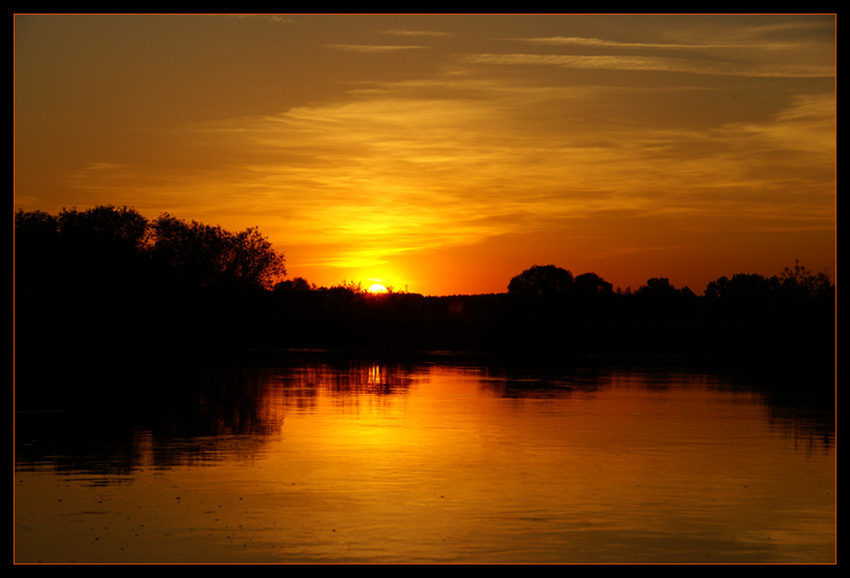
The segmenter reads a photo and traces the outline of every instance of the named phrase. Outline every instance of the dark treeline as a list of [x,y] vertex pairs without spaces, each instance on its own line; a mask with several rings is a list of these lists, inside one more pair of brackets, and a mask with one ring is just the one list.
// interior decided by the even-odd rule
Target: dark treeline
[[227,348],[242,343],[242,311],[285,274],[285,260],[259,231],[251,229],[235,233],[193,221],[185,222],[165,213],[151,222],[132,209],[103,206],[82,211],[65,209],[55,216],[40,211],[15,213],[15,369],[18,382],[51,370],[60,374],[101,368],[131,360],[146,364],[163,354]]
[[742,273],[712,281],[700,296],[686,287],[677,289],[665,278],[654,278],[634,291],[617,289],[593,272],[578,275],[555,265],[533,266],[506,281],[506,293],[431,297],[405,292],[371,295],[354,283],[320,288],[301,278],[285,280],[285,260],[255,228],[236,233],[200,223],[182,221],[166,214],[150,222],[133,209],[105,206],[83,211],[64,210],[57,215],[19,211],[15,217],[15,323],[16,373],[19,379],[39,376],[53,368],[56,375],[73,368],[98,367],[130,360],[142,366],[169,358],[243,348],[308,348],[470,350],[502,355],[521,351],[572,354],[678,355],[707,362],[772,363],[783,367],[812,366],[833,368],[835,347],[835,287],[826,273],[813,273],[797,263],[772,277]]

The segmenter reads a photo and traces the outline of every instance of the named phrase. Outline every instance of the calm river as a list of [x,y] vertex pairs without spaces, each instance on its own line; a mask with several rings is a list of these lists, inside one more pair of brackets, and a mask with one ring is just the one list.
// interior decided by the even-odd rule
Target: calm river
[[[166,377],[118,400],[45,403],[16,411],[15,562],[24,563],[834,563],[836,558],[836,467],[833,407],[812,402],[806,381],[772,390],[770,380],[718,375],[672,367],[639,369],[581,366],[502,365],[434,355],[404,361],[289,353]],[[104,395],[115,397],[125,378],[117,374]]]

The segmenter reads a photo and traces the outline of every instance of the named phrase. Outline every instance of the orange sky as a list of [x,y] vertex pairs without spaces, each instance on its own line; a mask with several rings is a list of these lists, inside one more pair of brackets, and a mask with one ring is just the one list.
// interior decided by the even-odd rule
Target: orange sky
[[378,15],[65,15],[15,15],[15,209],[51,211],[107,204],[132,207],[152,219],[163,213],[237,230],[257,226],[287,258],[288,273],[327,287],[344,281],[379,282],[428,295],[504,292],[511,277],[534,264],[555,264],[578,274],[593,271],[618,287],[635,289],[654,276],[702,293],[708,281],[740,272],[774,275],[798,260],[811,270],[835,269],[836,177],[835,17],[831,15]]

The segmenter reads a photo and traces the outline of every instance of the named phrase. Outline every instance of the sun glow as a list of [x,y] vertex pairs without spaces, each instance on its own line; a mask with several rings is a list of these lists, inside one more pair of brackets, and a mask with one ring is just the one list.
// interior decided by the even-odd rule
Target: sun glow
[[368,292],[372,294],[380,294],[387,293],[387,288],[383,285],[379,283],[375,283],[368,288]]

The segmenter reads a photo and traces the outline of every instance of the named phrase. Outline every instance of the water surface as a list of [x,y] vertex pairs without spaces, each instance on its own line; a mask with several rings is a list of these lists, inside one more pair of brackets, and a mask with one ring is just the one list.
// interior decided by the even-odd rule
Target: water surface
[[131,375],[113,375],[104,401],[78,400],[19,407],[16,415],[15,562],[358,563],[833,563],[835,559],[835,459],[833,411],[813,402],[806,381],[775,391],[768,382],[668,367],[638,369],[527,364],[514,367],[435,355],[406,361],[288,353],[239,364],[222,364],[179,375],[164,375],[146,390],[115,396]]

